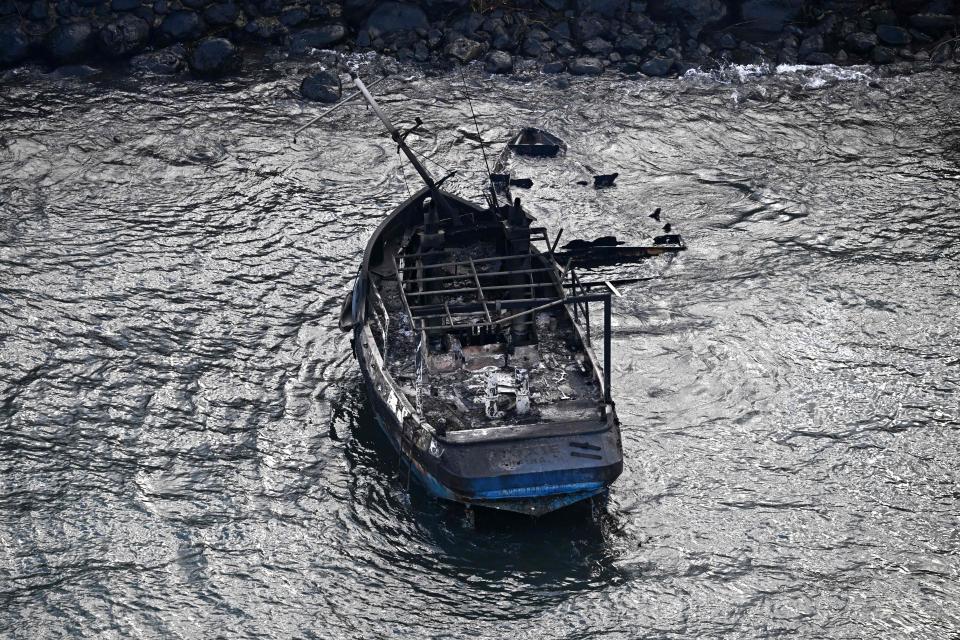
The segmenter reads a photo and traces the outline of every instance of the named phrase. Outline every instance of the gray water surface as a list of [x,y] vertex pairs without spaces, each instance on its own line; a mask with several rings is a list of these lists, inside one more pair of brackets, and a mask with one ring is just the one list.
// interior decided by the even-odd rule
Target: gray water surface
[[[30,72],[8,77],[0,92],[0,632],[10,638],[818,638],[956,638],[960,631],[960,390],[960,78],[942,70],[884,79],[867,69],[695,74],[679,80],[577,80],[562,90],[545,77],[493,80],[474,71],[467,76],[483,136],[501,143],[520,125],[540,125],[567,140],[568,156],[523,167],[536,184],[523,198],[538,220],[570,239],[611,233],[637,243],[659,232],[647,215],[657,205],[691,248],[630,269],[657,280],[625,287],[614,312],[614,388],[624,432],[625,471],[612,491],[608,517],[596,524],[578,510],[538,520],[496,518],[469,532],[459,511],[410,488],[376,427],[337,315],[370,232],[417,185],[370,111],[353,104],[293,141],[291,132],[321,109],[289,97],[305,68],[278,61],[249,76],[216,84],[107,76],[61,81]],[[413,147],[458,174],[450,189],[477,200],[483,167],[458,75],[425,77],[410,70],[376,87],[385,107],[398,121],[427,123]],[[617,188],[600,191],[575,185],[593,172],[620,172]]]

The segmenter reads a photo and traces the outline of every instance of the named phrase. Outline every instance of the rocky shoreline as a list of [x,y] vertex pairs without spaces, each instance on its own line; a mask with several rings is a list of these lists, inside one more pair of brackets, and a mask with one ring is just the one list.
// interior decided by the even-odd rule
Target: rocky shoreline
[[[320,49],[347,53],[373,51],[409,62],[444,68],[480,60],[488,73],[513,73],[517,65],[536,65],[542,72],[597,76],[608,70],[651,76],[678,75],[690,69],[730,63],[829,64],[888,64],[900,62],[944,63],[960,59],[960,0],[890,0],[869,4],[848,1],[766,0],[518,0],[514,2],[474,0],[429,0],[417,3],[336,0],[0,0],[0,69],[37,62],[51,67],[121,60],[133,70],[162,74],[189,72],[199,77],[216,77],[241,71],[245,48],[279,45],[291,56],[308,56]],[[318,100],[334,99],[335,74],[306,78],[301,88],[305,97]]]

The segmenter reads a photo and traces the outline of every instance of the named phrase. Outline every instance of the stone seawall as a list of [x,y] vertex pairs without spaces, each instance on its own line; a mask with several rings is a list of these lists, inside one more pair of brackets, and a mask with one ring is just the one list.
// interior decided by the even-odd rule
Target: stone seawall
[[189,70],[197,76],[212,77],[241,70],[244,47],[278,46],[299,57],[315,50],[376,51],[399,59],[442,67],[481,59],[490,73],[511,73],[518,60],[532,60],[545,71],[597,76],[608,69],[651,76],[678,74],[689,68],[714,64],[766,62],[815,64],[892,63],[900,61],[946,62],[960,55],[957,36],[960,0],[892,0],[870,4],[845,1],[763,0],[538,0],[534,1],[430,0],[421,3],[317,0],[0,0],[0,68],[33,62],[55,66],[123,59],[134,69],[171,74]]

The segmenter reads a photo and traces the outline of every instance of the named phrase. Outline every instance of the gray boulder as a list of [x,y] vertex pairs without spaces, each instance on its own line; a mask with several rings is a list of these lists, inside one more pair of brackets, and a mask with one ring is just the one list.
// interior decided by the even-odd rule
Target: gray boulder
[[141,0],[111,0],[111,11],[133,11],[141,6]]
[[84,57],[90,50],[93,40],[93,31],[91,26],[87,21],[64,23],[53,29],[47,36],[45,44],[47,54],[56,62],[64,63],[76,61]]
[[0,67],[4,67],[14,65],[20,62],[26,58],[29,50],[29,41],[17,22],[12,22],[0,26]]
[[372,35],[376,35],[420,29],[425,29],[429,26],[426,14],[419,6],[398,2],[384,2],[378,6],[367,19],[366,26]]
[[147,44],[150,33],[150,27],[145,21],[132,14],[125,14],[101,28],[98,40],[99,48],[107,57],[120,58],[126,57],[140,50]]
[[575,21],[573,27],[573,35],[579,41],[583,42],[593,38],[609,34],[609,25],[603,20],[595,16],[580,16]]
[[727,3],[723,0],[650,0],[649,9],[654,18],[664,21],[679,21],[685,26],[692,37],[697,37],[702,30],[706,27],[720,22],[728,16]]
[[951,15],[931,13],[911,15],[909,21],[911,26],[920,31],[926,34],[936,36],[940,35],[954,28],[957,23],[955,17]]
[[271,16],[262,16],[250,21],[245,27],[244,32],[249,36],[266,41],[280,41],[288,32],[287,28],[283,25],[277,17]]
[[569,72],[575,75],[596,76],[602,75],[604,68],[602,63],[599,59],[591,57],[582,57],[574,60],[569,64]]
[[494,50],[487,55],[484,68],[486,72],[491,73],[507,74],[513,72],[513,60],[510,54],[503,51]]
[[896,61],[896,53],[891,49],[884,46],[876,46],[871,52],[871,58],[874,63],[879,64],[890,64]]
[[643,35],[635,33],[626,35],[619,39],[616,45],[617,50],[625,54],[637,54],[642,52],[650,46],[650,39]]
[[322,71],[305,77],[301,83],[300,90],[302,97],[308,100],[329,103],[334,103],[338,101],[342,94],[342,87],[339,76],[331,71]]
[[824,49],[824,39],[822,35],[818,34],[813,34],[804,38],[799,45],[798,53],[801,59],[806,59],[811,54],[815,52],[822,52]]
[[242,65],[242,55],[239,49],[231,42],[225,38],[211,37],[201,40],[191,52],[188,61],[190,68],[195,75],[202,77],[218,77],[239,71]]
[[329,24],[318,27],[304,29],[291,34],[289,48],[292,53],[301,54],[312,48],[317,49],[323,49],[342,41],[347,35],[346,28],[341,24]]
[[553,46],[553,42],[545,33],[538,31],[534,31],[527,35],[522,46],[522,53],[526,56],[534,58],[538,58],[549,52]]
[[163,40],[169,42],[186,42],[196,40],[202,36],[205,28],[202,20],[196,12],[188,10],[176,10],[167,15],[160,24],[159,31]]
[[863,32],[853,32],[846,37],[845,41],[849,49],[857,53],[864,54],[869,52],[872,48],[878,44],[878,39],[875,34]]
[[613,49],[613,45],[605,39],[597,37],[598,38],[593,38],[583,43],[583,47],[586,51],[595,56],[607,56]]
[[562,73],[566,68],[565,62],[560,61],[554,61],[545,64],[542,66],[541,71],[546,74],[553,74]]
[[804,4],[803,0],[743,0],[740,5],[741,19],[746,22],[753,28],[774,33],[780,32],[788,25],[800,17]]
[[673,66],[673,60],[668,58],[658,56],[645,61],[640,67],[640,71],[647,76],[665,76],[669,73]]
[[186,67],[186,51],[182,45],[178,44],[161,50],[138,55],[132,58],[130,62],[131,68],[137,71],[152,73],[160,75],[171,75],[183,71]]
[[625,0],[577,0],[577,7],[580,14],[595,14],[602,15],[606,17],[613,17],[626,11],[630,4]]
[[833,57],[828,53],[821,51],[816,51],[814,52],[810,52],[804,59],[804,63],[812,65],[823,65],[832,64],[834,61]]
[[876,28],[876,33],[880,41],[887,45],[896,46],[903,46],[909,44],[912,38],[907,30],[898,26],[885,24],[881,24]]
[[296,6],[287,8],[282,11],[279,20],[282,25],[290,28],[298,26],[310,19],[310,13],[305,7]]
[[485,48],[483,44],[474,40],[464,37],[459,37],[447,45],[444,50],[445,55],[456,59],[463,64],[478,59],[483,55]]
[[237,20],[240,14],[240,10],[237,4],[231,0],[213,4],[207,7],[204,12],[204,18],[207,23],[216,26],[225,26],[234,24]]

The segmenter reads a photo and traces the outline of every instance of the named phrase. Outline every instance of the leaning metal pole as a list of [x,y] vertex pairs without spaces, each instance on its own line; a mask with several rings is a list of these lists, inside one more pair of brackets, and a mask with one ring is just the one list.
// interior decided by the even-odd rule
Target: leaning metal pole
[[400,132],[392,123],[369,92],[366,86],[355,71],[351,71],[350,76],[358,90],[385,126],[391,137],[395,141],[432,192],[437,192],[436,184],[432,176],[420,162],[406,144]]

